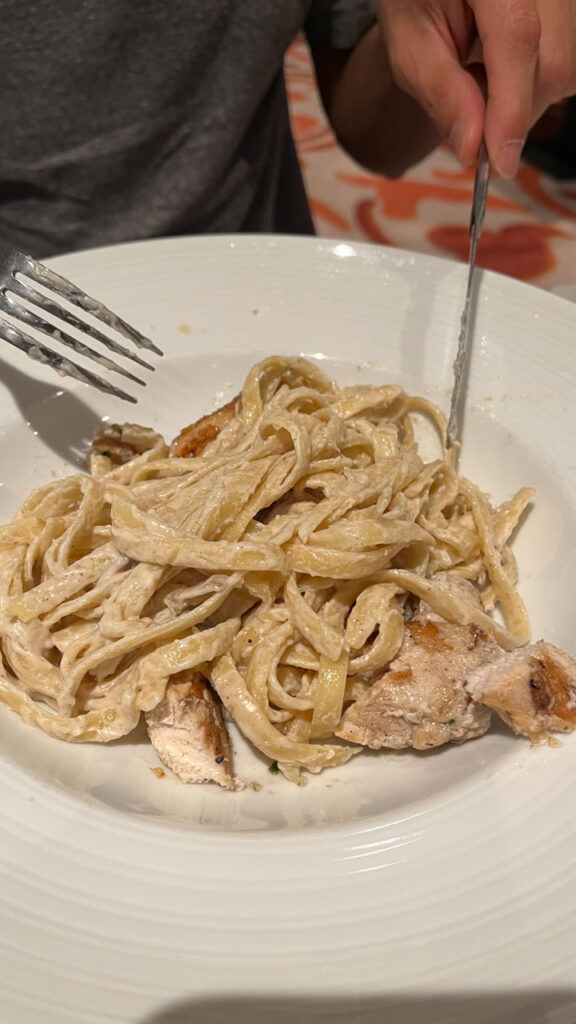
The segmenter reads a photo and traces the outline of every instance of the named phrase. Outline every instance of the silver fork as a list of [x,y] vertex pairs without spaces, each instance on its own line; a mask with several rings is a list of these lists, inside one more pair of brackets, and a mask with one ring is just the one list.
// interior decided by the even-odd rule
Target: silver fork
[[[97,300],[92,298],[66,279],[32,258],[0,242],[0,338],[24,352],[31,358],[54,369],[61,376],[70,376],[102,391],[131,402],[136,402],[136,398],[103,378],[49,347],[23,328],[28,327],[97,363],[105,369],[121,375],[134,383],[145,386],[145,381],[107,356],[75,337],[67,328],[72,328],[102,345],[110,352],[126,358],[148,370],[154,370],[154,366],[95,326],[81,319],[59,302],[51,298],[36,286],[46,288],[58,299],[64,299],[80,310],[91,315],[99,322],[139,348],[162,355],[161,349]],[[42,316],[42,312],[59,320],[65,327],[54,323]],[[30,308],[24,303],[31,303],[37,311]],[[14,319],[7,319],[5,313]]]

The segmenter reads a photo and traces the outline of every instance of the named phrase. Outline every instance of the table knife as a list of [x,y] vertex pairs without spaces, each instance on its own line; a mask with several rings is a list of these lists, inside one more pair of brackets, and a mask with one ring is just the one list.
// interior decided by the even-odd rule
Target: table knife
[[460,397],[471,344],[469,316],[478,242],[484,220],[490,172],[490,162],[484,141],[481,147],[475,179],[470,225],[470,245],[467,283],[464,306],[461,318],[461,323],[456,357],[453,366],[454,379],[446,437],[446,448],[450,448],[456,441],[458,433],[457,418]]

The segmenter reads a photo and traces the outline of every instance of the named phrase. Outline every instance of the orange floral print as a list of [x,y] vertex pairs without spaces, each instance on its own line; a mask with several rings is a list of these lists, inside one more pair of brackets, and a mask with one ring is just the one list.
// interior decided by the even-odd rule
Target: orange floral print
[[[359,167],[340,149],[329,126],[317,94],[310,54],[301,38],[290,49],[286,62],[286,81],[294,132],[317,231],[320,235],[337,236],[468,259],[468,228],[475,168],[462,168],[447,145],[440,147],[402,180],[388,181]],[[491,183],[484,232],[480,245],[479,264],[519,278],[551,286],[576,280],[576,182],[557,182],[531,166],[523,165],[514,183],[503,183],[494,177]]]
[[547,192],[543,186],[544,176],[536,169],[528,165],[522,165],[519,170],[517,180],[528,196],[550,211],[557,214],[561,217],[574,217],[574,210],[567,207],[557,201]]
[[315,220],[318,219],[326,221],[332,227],[345,232],[351,231],[351,224],[336,210],[332,207],[316,199],[310,199],[310,209]]
[[362,200],[355,206],[356,221],[367,239],[378,244],[385,245],[393,244],[392,240],[384,233],[375,216],[375,205],[373,201],[369,200]]
[[[363,187],[370,187],[375,191],[382,204],[382,211],[386,216],[397,219],[411,219],[417,216],[419,203],[426,199],[437,199],[450,203],[462,203],[469,207],[471,202],[472,190],[455,188],[424,182],[409,180],[397,180],[391,181],[375,175],[360,175],[338,174],[339,179],[347,183]],[[489,195],[488,202],[488,209],[522,212],[522,207],[516,203],[496,195]]]
[[[526,280],[532,280],[538,276],[548,273],[556,267],[557,260],[550,245],[550,240],[565,235],[562,231],[539,224],[519,224],[505,227],[498,231],[484,230],[479,241],[477,253],[477,262],[479,266]],[[466,228],[455,226],[438,226],[428,231],[428,238],[439,248],[461,260],[467,260],[469,252],[469,233]]]

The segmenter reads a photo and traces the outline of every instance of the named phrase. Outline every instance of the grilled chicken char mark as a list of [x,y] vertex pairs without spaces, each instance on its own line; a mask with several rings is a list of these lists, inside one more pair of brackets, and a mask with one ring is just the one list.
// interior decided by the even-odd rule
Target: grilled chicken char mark
[[555,646],[541,640],[534,644],[502,656],[490,664],[480,667],[470,674],[466,681],[466,690],[472,698],[494,709],[513,731],[526,736],[535,742],[547,739],[549,731],[572,731],[576,726],[576,661]]
[[384,748],[424,750],[450,742],[460,743],[483,735],[490,726],[491,712],[473,700],[464,687],[465,679],[471,670],[498,657],[500,649],[494,640],[478,627],[454,625],[437,617],[433,620],[418,616],[407,623],[402,648],[386,673],[372,685],[364,695],[347,709],[336,732],[340,738],[376,749]]
[[216,411],[201,418],[194,423],[183,429],[171,445],[170,454],[175,457],[197,457],[201,455],[208,444],[216,438],[228,423],[238,415],[241,399],[237,396]]

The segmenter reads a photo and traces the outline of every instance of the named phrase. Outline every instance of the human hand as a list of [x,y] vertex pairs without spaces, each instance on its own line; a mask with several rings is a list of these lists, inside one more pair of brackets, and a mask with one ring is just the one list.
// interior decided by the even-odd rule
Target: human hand
[[[504,178],[514,177],[526,136],[531,126],[550,105],[576,92],[576,0],[378,0],[380,22],[387,46],[392,73],[398,85],[417,100],[464,164],[475,162],[483,135],[486,141],[493,169]],[[487,100],[473,75],[466,69],[475,45],[479,41],[487,79]]]

